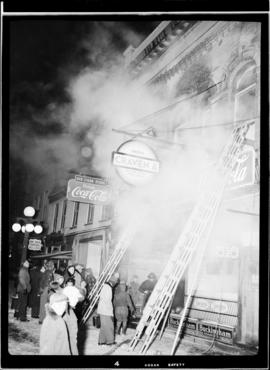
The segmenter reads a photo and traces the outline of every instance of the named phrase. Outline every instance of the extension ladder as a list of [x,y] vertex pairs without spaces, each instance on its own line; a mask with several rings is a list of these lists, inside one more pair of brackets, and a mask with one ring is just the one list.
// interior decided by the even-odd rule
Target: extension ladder
[[130,244],[136,232],[135,227],[131,225],[127,228],[125,232],[120,239],[115,248],[112,254],[104,268],[102,272],[99,276],[95,284],[90,292],[88,296],[89,304],[83,315],[82,320],[81,318],[80,325],[85,324],[91,314],[99,299],[101,290],[105,282],[109,280],[117,267],[123,256],[126,250]]
[[244,141],[249,125],[244,123],[235,128],[232,133],[232,137],[225,147],[222,155],[217,163],[216,171],[208,177],[204,185],[204,189],[201,193],[197,202],[184,228],[156,285],[147,303],[140,321],[136,329],[136,333],[129,346],[129,350],[134,350],[145,329],[146,337],[139,353],[145,354],[153,340],[160,323],[170,304],[179,283],[191,259],[193,254],[202,240],[204,233],[215,217],[216,212],[220,204],[227,181],[240,153],[240,149]]

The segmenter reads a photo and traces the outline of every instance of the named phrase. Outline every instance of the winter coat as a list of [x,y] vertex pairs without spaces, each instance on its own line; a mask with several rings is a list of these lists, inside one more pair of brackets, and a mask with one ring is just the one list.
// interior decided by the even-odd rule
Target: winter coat
[[42,274],[39,268],[35,266],[29,271],[30,278],[31,290],[29,297],[29,305],[30,307],[39,306],[40,300],[39,293],[41,277],[42,277]]
[[139,288],[139,291],[142,293],[147,293],[152,292],[155,286],[157,281],[156,280],[152,281],[147,279],[147,280],[144,281]]
[[78,329],[78,323],[77,318],[75,314],[73,309],[70,307],[68,307],[67,310],[63,316],[63,318],[65,321],[69,332],[70,346],[72,355],[78,355],[77,339]]
[[22,293],[27,292],[28,294],[31,290],[30,280],[30,276],[27,268],[23,266],[23,267],[20,268],[18,276],[18,280],[17,291],[18,293]]
[[92,275],[87,275],[86,274],[85,279],[87,286],[87,293],[89,294],[90,292],[93,288],[96,282],[96,278]]
[[139,284],[136,282],[132,281],[130,284],[129,289],[129,293],[131,297],[134,304],[135,306],[139,301],[140,294],[139,291]]
[[41,294],[43,292],[45,288],[49,287],[50,282],[53,281],[53,271],[51,270],[45,270],[45,271],[42,275],[40,282],[40,290]]
[[67,325],[63,318],[57,315],[47,303],[45,306],[46,316],[42,324],[40,334],[40,355],[71,355],[71,349],[69,339],[69,334],[68,330]]
[[125,291],[117,291],[119,292],[115,294],[113,301],[113,303],[115,311],[115,315],[116,319],[121,321],[127,319],[128,315],[128,310],[129,308],[132,314],[134,311],[134,309],[129,293]]
[[113,312],[112,295],[112,288],[110,284],[109,283],[105,283],[102,288],[100,293],[100,297],[97,310],[97,313],[101,315],[112,316],[113,316]]
[[81,287],[82,277],[81,273],[75,269],[74,275],[73,276],[75,280],[75,286],[79,289]]

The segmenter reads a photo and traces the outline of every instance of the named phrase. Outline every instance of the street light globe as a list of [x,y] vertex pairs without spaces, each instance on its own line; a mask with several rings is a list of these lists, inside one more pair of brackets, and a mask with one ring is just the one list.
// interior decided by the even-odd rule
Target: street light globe
[[27,225],[26,223],[25,230],[29,233],[31,233],[34,229],[34,225],[30,223],[28,223]]
[[34,232],[37,234],[39,234],[43,231],[43,227],[40,225],[36,225],[34,228]]
[[21,230],[24,234],[26,230],[25,231],[25,226],[24,224],[21,228]]
[[35,213],[35,209],[33,207],[29,206],[25,208],[24,211],[24,215],[27,217],[33,217]]
[[21,229],[21,225],[18,223],[14,223],[12,226],[12,230],[15,232],[19,232]]

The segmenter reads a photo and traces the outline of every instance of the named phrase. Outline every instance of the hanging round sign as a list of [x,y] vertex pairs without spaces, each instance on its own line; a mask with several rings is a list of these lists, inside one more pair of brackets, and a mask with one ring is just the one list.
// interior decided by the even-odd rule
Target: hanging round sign
[[144,143],[140,141],[135,140],[131,140],[124,143],[118,148],[116,152],[113,151],[112,162],[115,167],[117,172],[122,179],[129,184],[137,186],[146,184],[152,180],[155,175],[159,172],[160,164],[153,150],[149,146]]

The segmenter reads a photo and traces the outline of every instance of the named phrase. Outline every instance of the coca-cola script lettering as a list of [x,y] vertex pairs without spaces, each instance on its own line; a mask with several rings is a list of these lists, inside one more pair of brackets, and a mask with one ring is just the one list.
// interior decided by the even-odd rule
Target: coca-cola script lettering
[[111,190],[110,186],[106,185],[101,185],[84,182],[78,181],[74,179],[70,179],[68,183],[67,192],[67,199],[74,201],[85,203],[100,204],[105,204],[111,202]]
[[87,199],[86,198],[92,201],[97,201],[106,202],[108,197],[108,193],[104,191],[98,190],[90,190],[92,191],[82,189],[80,186],[78,186],[74,188],[71,193],[73,197],[78,197],[83,199]]

